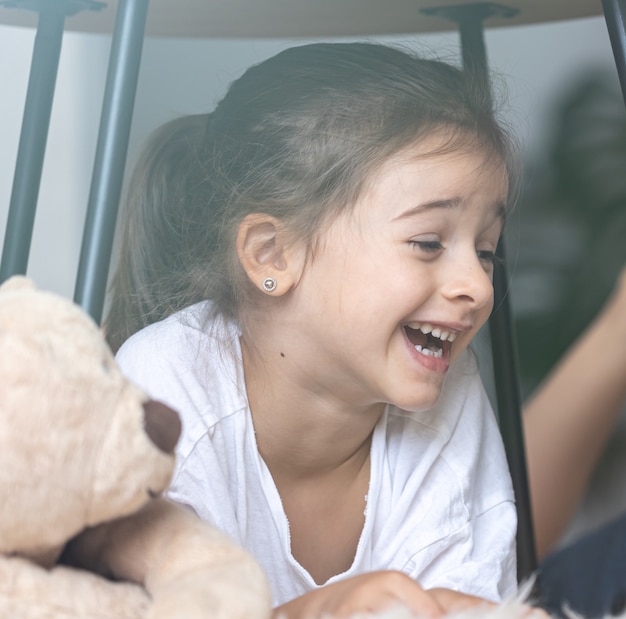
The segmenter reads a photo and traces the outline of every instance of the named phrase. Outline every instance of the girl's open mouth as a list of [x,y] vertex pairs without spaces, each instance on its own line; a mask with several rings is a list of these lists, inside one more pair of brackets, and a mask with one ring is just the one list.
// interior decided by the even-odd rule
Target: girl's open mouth
[[437,358],[449,358],[452,343],[456,337],[456,333],[443,330],[428,323],[411,323],[411,325],[405,325],[404,329],[408,339],[418,352],[426,356],[431,356]]

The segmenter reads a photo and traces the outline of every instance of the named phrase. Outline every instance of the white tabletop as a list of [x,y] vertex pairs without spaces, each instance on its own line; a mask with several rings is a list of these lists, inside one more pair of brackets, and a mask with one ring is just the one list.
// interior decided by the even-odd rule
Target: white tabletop
[[[308,37],[398,34],[449,30],[454,27],[445,19],[426,15],[421,11],[425,8],[472,4],[477,0],[150,0],[146,34],[150,36],[201,37]],[[512,8],[517,14],[512,17],[491,17],[484,22],[486,27],[494,27],[579,18],[602,14],[601,0],[499,0],[497,4]],[[66,19],[66,29],[89,32],[107,33],[112,31],[118,0],[107,0],[106,7],[99,11],[85,10]],[[36,13],[27,10],[1,7],[0,12],[0,23],[21,26],[35,26],[37,21]]]

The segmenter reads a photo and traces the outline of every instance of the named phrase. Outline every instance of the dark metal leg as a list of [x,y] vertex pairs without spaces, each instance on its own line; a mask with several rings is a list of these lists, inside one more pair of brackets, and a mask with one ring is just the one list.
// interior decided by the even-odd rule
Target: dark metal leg
[[17,157],[0,269],[0,282],[15,274],[25,274],[27,267],[46,145],[51,111],[54,94],[64,27],[65,17],[63,13],[52,10],[41,10],[34,47]]
[[[494,310],[490,318],[490,331],[495,380],[498,418],[505,447],[516,499],[518,518],[517,548],[518,564],[518,580],[522,582],[536,573],[537,563],[525,453],[516,345],[508,293],[508,280],[505,266],[501,264],[496,266],[494,273]],[[484,82],[485,95],[490,97],[490,84],[483,28],[483,20],[493,15],[514,15],[516,10],[491,3],[478,3],[469,5],[432,9],[458,23],[460,36],[464,70],[473,73],[476,79]],[[504,239],[500,240],[497,252],[500,257],[504,257]]]
[[[523,582],[535,572],[537,564],[526,463],[526,458],[522,422],[521,399],[519,383],[518,358],[508,292],[508,276],[503,262],[494,268],[494,310],[490,318],[490,335],[493,358],[499,424],[505,446],[517,503],[518,521],[517,548],[518,580]],[[487,93],[490,88],[482,24],[475,14],[472,18],[458,21],[465,69],[473,72],[477,78],[482,75]],[[505,255],[504,241],[502,237],[497,252],[502,259]]]
[[77,278],[74,300],[99,323],[102,317],[110,259],[125,166],[148,7],[148,0],[121,0],[118,8],[107,77],[99,135]]
[[[526,463],[519,382],[518,359],[508,292],[508,276],[503,262],[494,268],[494,309],[489,322],[495,381],[499,424],[505,446],[516,499],[518,518],[517,551],[518,581],[525,581],[536,571],[537,563]],[[487,93],[490,88],[481,19],[474,14],[472,18],[459,20],[459,29],[465,69],[473,72],[477,78],[482,75]],[[502,259],[505,255],[504,241],[502,237],[497,252]]]
[[[508,279],[505,266],[501,264],[494,270],[494,310],[490,318],[490,329],[499,423],[504,442],[517,503],[518,521],[517,547],[518,567],[518,581],[523,582],[536,572],[537,562],[527,470],[525,446],[522,422],[521,397],[519,383],[518,360],[514,329],[508,294]],[[502,258],[504,255],[504,242],[501,238],[497,252]]]
[[106,4],[93,0],[0,0],[0,4],[18,10],[31,10],[39,14],[21,132],[0,269],[0,282],[15,274],[26,274],[49,126],[65,22],[66,17],[84,10],[101,10]]
[[616,66],[624,99],[626,103],[626,0],[602,0],[602,5],[613,52]]

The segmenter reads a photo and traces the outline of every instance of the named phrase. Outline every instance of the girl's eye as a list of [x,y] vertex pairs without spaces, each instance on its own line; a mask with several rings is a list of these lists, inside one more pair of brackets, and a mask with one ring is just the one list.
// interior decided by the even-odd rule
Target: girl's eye
[[433,240],[413,240],[409,242],[414,248],[418,248],[422,251],[429,253],[434,253],[442,250],[443,246],[439,240]]
[[503,260],[498,256],[497,256],[495,252],[490,250],[477,250],[477,254],[480,261],[484,262],[490,265],[500,264]]

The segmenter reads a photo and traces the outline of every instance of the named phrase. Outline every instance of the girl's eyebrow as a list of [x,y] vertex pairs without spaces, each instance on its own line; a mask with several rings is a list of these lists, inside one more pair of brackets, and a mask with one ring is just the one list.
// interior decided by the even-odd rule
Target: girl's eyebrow
[[[420,204],[409,209],[398,216],[393,221],[402,220],[416,216],[426,211],[437,209],[443,209],[458,208],[463,202],[462,198],[458,197],[453,197],[453,198],[437,200]],[[494,207],[496,218],[504,222],[506,218],[506,207],[504,202],[499,201],[495,203]]]
[[453,198],[437,200],[419,204],[409,209],[398,216],[393,221],[401,220],[413,217],[427,211],[435,209],[441,209],[458,208],[463,200],[459,197],[453,197]]

